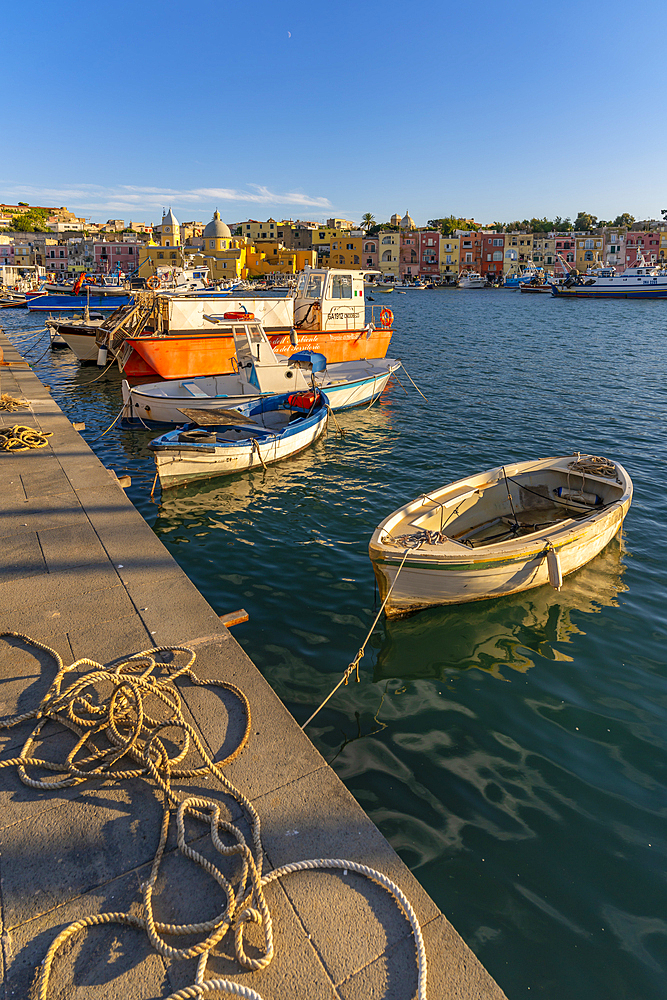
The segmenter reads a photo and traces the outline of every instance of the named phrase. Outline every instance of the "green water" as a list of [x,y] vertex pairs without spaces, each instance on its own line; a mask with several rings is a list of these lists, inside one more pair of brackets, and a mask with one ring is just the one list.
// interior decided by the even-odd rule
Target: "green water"
[[[667,563],[665,393],[667,302],[566,302],[498,290],[471,292],[445,290],[386,295],[397,316],[390,354],[401,357],[429,401],[394,383],[372,409],[343,413],[344,441],[332,435],[297,457],[262,472],[169,491],[151,503],[152,462],[145,446],[151,435],[117,428],[100,437],[120,410],[119,375],[79,367],[69,352],[46,355],[36,368],[70,418],[86,420],[86,437],[106,465],[134,476],[130,496],[186,572],[219,613],[246,607],[251,621],[234,629],[235,636],[301,723],[329,692],[365,638],[377,608],[367,542],[378,521],[406,500],[466,474],[514,460],[583,450],[620,460],[634,480],[635,496],[622,537],[554,592],[548,587],[502,600],[429,611],[376,626],[360,668],[361,683],[342,688],[309,728],[310,736],[510,998],[661,1000],[666,996],[667,694],[665,643]],[[40,322],[14,310],[0,318],[8,334],[38,357],[46,345],[23,333]]]

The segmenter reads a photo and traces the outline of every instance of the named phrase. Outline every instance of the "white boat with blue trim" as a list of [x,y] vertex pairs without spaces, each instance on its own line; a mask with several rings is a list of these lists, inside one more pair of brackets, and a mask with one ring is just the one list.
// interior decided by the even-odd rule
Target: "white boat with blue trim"
[[157,382],[131,387],[126,379],[122,384],[124,406],[122,422],[126,425],[139,423],[145,426],[183,423],[183,407],[203,412],[231,407],[279,393],[310,390],[314,385],[326,393],[332,409],[338,410],[371,403],[383,392],[392,373],[402,366],[400,361],[386,358],[341,362],[329,365],[323,354],[307,350],[299,351],[286,358],[275,354],[261,324],[255,320],[232,323],[237,371],[232,374]]
[[634,265],[617,274],[614,267],[589,268],[584,275],[571,271],[560,285],[552,284],[551,289],[554,297],[573,299],[603,298],[640,299],[667,298],[667,271],[653,263],[648,263],[640,252]]
[[574,455],[508,464],[465,478],[420,496],[385,518],[371,537],[369,552],[386,615],[391,617],[426,607],[490,599],[531,589],[549,583],[559,591],[563,578],[592,560],[619,531],[631,503],[633,488],[629,475],[620,464],[596,456]]
[[296,454],[309,446],[323,434],[328,421],[328,399],[322,392],[280,394],[250,402],[238,407],[201,415],[196,421],[165,433],[151,441],[148,446],[153,453],[160,482],[163,488],[266,466]]

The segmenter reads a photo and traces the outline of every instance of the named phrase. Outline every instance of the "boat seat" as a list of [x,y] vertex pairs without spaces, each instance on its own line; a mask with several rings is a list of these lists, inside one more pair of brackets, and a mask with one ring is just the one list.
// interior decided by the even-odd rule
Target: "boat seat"
[[198,398],[210,398],[208,394],[201,390],[197,384],[193,382],[182,382],[181,384],[182,388],[192,396]]

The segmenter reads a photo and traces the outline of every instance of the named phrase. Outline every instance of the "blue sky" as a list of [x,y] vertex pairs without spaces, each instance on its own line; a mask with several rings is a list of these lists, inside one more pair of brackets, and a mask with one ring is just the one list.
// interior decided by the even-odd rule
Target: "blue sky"
[[162,207],[171,205],[180,220],[208,220],[217,206],[226,221],[274,216],[323,220],[332,215],[358,220],[369,211],[380,221],[407,209],[419,224],[451,213],[483,222],[590,212],[604,219],[626,211],[638,218],[658,217],[667,200],[664,178],[667,161],[667,68],[663,54],[667,30],[667,5],[661,0],[630,5],[614,0],[451,3],[407,4],[388,0],[321,5],[302,1],[238,3],[214,0],[90,4],[36,0],[27,6],[6,6],[3,11],[4,122],[0,164],[0,201],[62,206],[97,222],[112,217],[159,222]]

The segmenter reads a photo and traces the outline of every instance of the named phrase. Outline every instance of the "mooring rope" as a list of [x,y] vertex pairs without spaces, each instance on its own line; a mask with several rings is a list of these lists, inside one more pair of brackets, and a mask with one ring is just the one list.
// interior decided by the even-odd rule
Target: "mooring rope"
[[[48,653],[56,661],[57,673],[38,707],[0,722],[0,728],[9,728],[34,719],[36,723],[17,757],[0,762],[0,768],[15,767],[22,782],[33,788],[49,790],[75,786],[92,779],[116,781],[140,777],[152,780],[162,793],[164,805],[158,845],[149,877],[142,887],[143,905],[141,913],[113,912],[98,914],[73,922],[54,939],[40,967],[36,993],[37,1000],[47,1000],[52,964],[61,947],[76,934],[93,926],[116,923],[144,930],[158,954],[175,960],[199,957],[195,983],[170,995],[169,1000],[188,1000],[216,990],[252,1000],[263,1000],[256,991],[225,979],[204,979],[210,951],[233,930],[237,960],[245,969],[258,970],[268,967],[274,954],[272,917],[263,892],[268,884],[296,872],[319,869],[341,869],[365,876],[390,891],[411,926],[417,951],[419,1000],[426,1000],[427,964],[423,937],[415,912],[400,888],[378,871],[345,859],[310,859],[289,864],[262,875],[263,853],[259,816],[249,799],[224,776],[222,768],[237,758],[249,740],[252,713],[246,695],[231,682],[199,679],[192,668],[197,654],[188,646],[160,646],[129,656],[111,670],[86,657],[66,666],[57,651],[21,633],[5,631],[0,636],[16,638]],[[227,900],[224,909],[210,920],[186,924],[157,922],[153,910],[153,897],[173,813],[176,819],[178,850],[201,867],[221,886]],[[187,677],[194,685],[219,687],[231,691],[241,703],[246,728],[237,746],[223,761],[212,760],[195,729],[186,721],[176,680]],[[249,820],[252,840],[250,846],[237,826],[221,818],[221,802],[212,797],[181,795],[172,788],[174,779],[215,776],[224,791],[237,800]],[[209,825],[212,843],[222,857],[239,857],[241,873],[229,880],[220,869],[185,842],[185,818],[192,817]],[[36,757],[34,747],[46,722],[58,722],[77,737],[73,747],[61,762]],[[249,923],[260,924],[264,935],[263,951],[259,958],[249,958],[244,947],[244,932]],[[200,934],[200,941],[187,947],[174,947],[165,938]],[[180,665],[157,659],[160,654],[186,654],[187,662]],[[27,771],[34,768],[56,772],[52,779],[32,778]],[[203,763],[194,767],[186,761],[191,748]],[[219,834],[228,834],[234,843],[225,845]],[[171,756],[164,738],[167,730],[173,749]]]
[[53,436],[53,432],[41,432],[32,427],[21,425],[15,425],[10,428],[0,430],[0,448],[13,453],[22,452],[47,446],[49,437]]
[[352,673],[356,672],[356,681],[360,682],[359,671],[359,664],[364,655],[366,646],[392,592],[408,555],[413,548],[406,548],[405,553],[390,587],[370,628],[365,639],[352,662],[346,668],[341,679],[318,707],[300,728],[304,730],[344,683],[346,686]]

